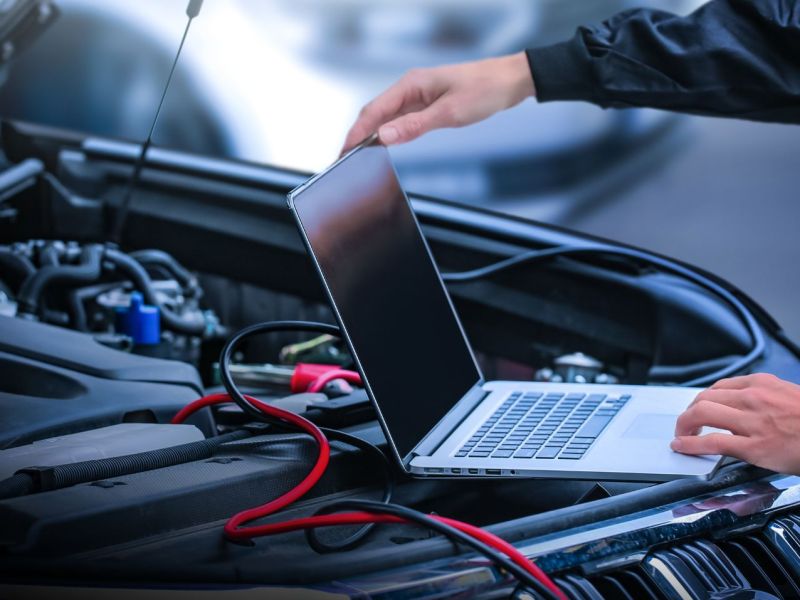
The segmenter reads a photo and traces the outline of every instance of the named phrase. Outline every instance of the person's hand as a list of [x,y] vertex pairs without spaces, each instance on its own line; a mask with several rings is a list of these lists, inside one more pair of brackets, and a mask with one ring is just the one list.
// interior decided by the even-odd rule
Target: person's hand
[[[800,386],[767,374],[755,374],[722,380],[699,394],[690,406],[677,420],[675,438],[671,444],[673,451],[689,454],[720,454],[737,458],[760,467],[787,474],[800,474]],[[730,434],[717,432],[699,435],[703,426],[729,430]]]
[[512,55],[463,64],[424,69],[411,70],[386,91],[363,107],[355,123],[348,132],[342,151],[344,153],[376,131],[381,142],[386,145],[408,142],[433,129],[464,126],[484,119],[499,111],[512,107],[536,92],[525,52]]

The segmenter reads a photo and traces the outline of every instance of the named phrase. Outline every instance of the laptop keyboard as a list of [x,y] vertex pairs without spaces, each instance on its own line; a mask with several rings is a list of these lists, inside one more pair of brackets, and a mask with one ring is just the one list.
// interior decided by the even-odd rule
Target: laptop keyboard
[[600,434],[629,399],[630,395],[608,396],[604,394],[556,393],[523,392],[514,391],[457,451],[455,457],[539,459],[553,459],[576,460],[581,458]]

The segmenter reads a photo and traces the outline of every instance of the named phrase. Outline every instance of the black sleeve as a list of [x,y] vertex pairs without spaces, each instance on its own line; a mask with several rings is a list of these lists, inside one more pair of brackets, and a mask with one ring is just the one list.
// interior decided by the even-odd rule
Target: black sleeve
[[527,51],[539,101],[584,100],[606,107],[653,107],[688,113],[766,121],[800,123],[800,0],[712,0],[690,15],[683,17],[660,11],[642,9],[623,12],[597,27],[581,27],[570,41]]

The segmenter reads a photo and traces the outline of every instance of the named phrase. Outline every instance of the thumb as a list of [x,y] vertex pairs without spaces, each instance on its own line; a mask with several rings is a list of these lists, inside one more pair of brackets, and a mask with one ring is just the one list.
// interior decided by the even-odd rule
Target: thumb
[[381,126],[378,131],[379,140],[385,145],[399,144],[411,141],[434,129],[447,126],[442,112],[435,104],[419,112],[408,113]]

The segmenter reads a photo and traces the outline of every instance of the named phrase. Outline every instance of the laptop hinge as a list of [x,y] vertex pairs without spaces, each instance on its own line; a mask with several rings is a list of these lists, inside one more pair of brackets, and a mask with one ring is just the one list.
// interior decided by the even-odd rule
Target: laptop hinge
[[428,456],[435,452],[439,447],[458,426],[479,406],[481,402],[488,394],[483,388],[483,380],[477,384],[460,400],[454,406],[423,439],[404,460],[407,465],[415,456]]

